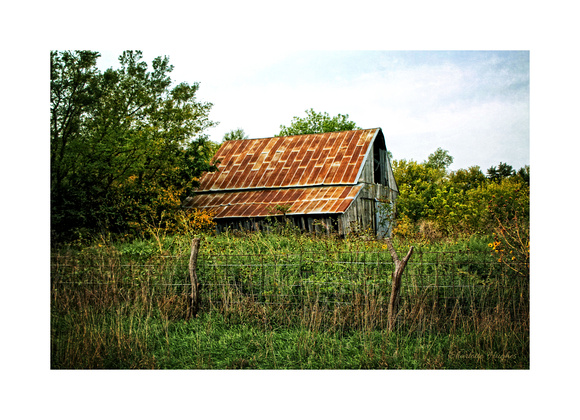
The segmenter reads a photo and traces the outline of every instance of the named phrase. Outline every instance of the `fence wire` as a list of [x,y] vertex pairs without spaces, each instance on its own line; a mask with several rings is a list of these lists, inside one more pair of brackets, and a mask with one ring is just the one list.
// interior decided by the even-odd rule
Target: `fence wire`
[[[388,302],[391,291],[391,277],[395,267],[389,252],[330,252],[324,253],[304,252],[295,254],[217,255],[198,254],[196,271],[201,288],[201,308],[243,304],[249,301],[263,305],[279,305],[287,307],[309,307],[316,305],[333,309],[371,298],[378,306]],[[460,252],[422,252],[418,250],[410,260],[403,275],[400,300],[404,303],[418,303],[450,309],[496,308],[499,304],[511,307],[516,314],[527,314],[529,299],[529,279],[518,274],[507,265],[499,262],[488,253]],[[121,255],[104,257],[84,258],[68,255],[54,255],[51,259],[51,290],[53,296],[74,291],[129,300],[137,293],[146,293],[169,299],[186,296],[192,291],[188,271],[189,256],[161,257],[144,262],[129,261]]]

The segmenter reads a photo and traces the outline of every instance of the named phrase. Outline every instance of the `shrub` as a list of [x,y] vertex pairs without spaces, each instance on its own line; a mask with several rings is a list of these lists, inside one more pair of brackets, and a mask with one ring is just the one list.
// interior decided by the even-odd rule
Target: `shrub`
[[209,234],[214,232],[216,227],[216,223],[214,219],[216,213],[210,210],[190,209],[192,210],[181,210],[178,217],[179,223],[175,233],[181,233],[190,235],[201,234]]
[[392,233],[393,237],[397,237],[403,239],[410,239],[414,238],[416,234],[415,229],[415,225],[409,217],[404,215],[397,219]]

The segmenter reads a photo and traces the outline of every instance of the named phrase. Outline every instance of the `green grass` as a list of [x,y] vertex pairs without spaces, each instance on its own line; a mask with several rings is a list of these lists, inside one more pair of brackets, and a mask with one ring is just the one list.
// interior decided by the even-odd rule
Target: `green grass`
[[304,327],[276,327],[230,323],[221,313],[205,313],[190,322],[180,321],[168,322],[161,319],[149,319],[146,327],[134,326],[131,331],[129,318],[121,319],[122,326],[113,316],[90,320],[92,331],[77,331],[79,340],[66,343],[67,337],[75,331],[61,332],[61,337],[53,339],[53,349],[66,347],[63,354],[53,354],[52,368],[95,369],[131,369],[140,368],[165,369],[529,369],[528,347],[515,332],[482,337],[475,331],[457,331],[453,335],[438,333],[409,334],[401,331],[354,331],[346,332],[323,330],[314,331]]
[[[197,318],[185,320],[188,288],[187,267],[190,239],[177,237],[127,243],[99,243],[80,249],[61,249],[54,252],[52,260],[51,325],[51,368],[56,369],[529,369],[529,318],[527,314],[529,298],[526,280],[514,278],[501,264],[497,264],[487,245],[489,238],[473,238],[436,244],[416,244],[416,251],[406,271],[398,325],[392,332],[387,329],[386,315],[392,262],[384,242],[347,238],[265,234],[228,234],[203,237],[198,263],[198,273],[203,286],[201,310]],[[408,249],[410,243],[395,243],[400,255]],[[446,287],[434,288],[433,283]]]

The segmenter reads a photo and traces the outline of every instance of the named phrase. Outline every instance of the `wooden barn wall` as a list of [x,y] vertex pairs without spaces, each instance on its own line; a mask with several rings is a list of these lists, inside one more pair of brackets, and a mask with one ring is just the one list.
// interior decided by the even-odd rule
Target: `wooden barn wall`
[[388,187],[378,184],[366,184],[361,191],[358,196],[349,207],[339,218],[339,229],[342,234],[346,234],[353,229],[360,229],[365,230],[369,228],[374,232],[378,232],[379,228],[377,225],[377,200],[383,200],[388,197],[393,202],[395,197],[394,192]]
[[374,167],[373,163],[374,163],[372,152],[363,167],[360,178],[359,179],[359,183],[363,183],[372,184],[374,183]]
[[328,233],[335,233],[339,231],[339,226],[338,221],[339,215],[289,215],[285,216],[279,216],[252,218],[232,218],[216,219],[217,232],[222,232],[228,229],[236,230],[257,231],[269,231],[274,229],[278,226],[283,225],[288,221],[301,230],[305,232]]

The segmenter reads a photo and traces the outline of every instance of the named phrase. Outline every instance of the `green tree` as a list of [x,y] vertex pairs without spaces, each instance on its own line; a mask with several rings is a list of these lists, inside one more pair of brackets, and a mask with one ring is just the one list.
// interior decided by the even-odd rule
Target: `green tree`
[[494,166],[490,167],[487,171],[487,176],[491,181],[498,182],[511,177],[515,175],[515,171],[512,166],[505,163],[500,162],[499,166],[497,168]]
[[453,158],[448,151],[443,149],[440,146],[436,151],[429,155],[427,160],[425,164],[430,167],[441,170],[446,170],[453,162]]
[[[519,235],[522,239],[529,227],[529,168],[524,168],[516,173],[508,164],[501,164],[499,169],[495,167],[496,178],[486,178],[478,166],[458,170],[447,174],[445,165],[453,159],[445,159],[445,154],[436,152],[421,164],[414,161],[398,160],[393,161],[393,170],[400,192],[397,202],[397,222],[402,228],[395,228],[395,234],[401,233],[406,237],[421,236],[421,228],[428,226],[432,233],[435,228],[439,237],[476,234],[493,234],[500,235],[506,232]],[[518,253],[525,255],[523,251],[519,248]],[[520,243],[530,243],[523,240]]]
[[63,194],[64,190],[70,188],[70,183],[77,169],[76,157],[83,152],[83,143],[82,136],[85,124],[97,105],[97,97],[96,92],[99,81],[99,75],[96,66],[96,61],[100,54],[95,52],[85,51],[59,53],[51,51],[51,190],[53,199],[58,198]]
[[243,139],[247,139],[248,137],[242,128],[238,128],[237,129],[231,130],[224,135],[223,140],[223,141],[227,141]]
[[178,208],[181,199],[190,194],[202,172],[215,169],[210,164],[211,152],[210,143],[203,131],[215,124],[208,117],[212,104],[199,102],[195,98],[200,84],[179,83],[173,86],[169,74],[173,69],[167,57],[155,57],[150,70],[140,51],[126,51],[119,58],[119,68],[102,72],[95,66],[100,53],[89,51],[52,51],[51,56],[51,227],[56,238],[79,229],[94,231],[100,228],[121,232],[132,226],[142,226],[145,222],[154,223],[166,212]]
[[528,165],[523,166],[525,167],[520,168],[517,172],[515,176],[519,178],[521,181],[525,183],[529,186],[530,184],[530,166]]
[[479,166],[472,166],[467,169],[460,169],[451,173],[449,177],[449,180],[452,185],[461,190],[465,191],[473,189],[485,183],[487,179],[481,170]]
[[399,216],[405,216],[415,223],[426,217],[431,199],[436,196],[438,188],[442,186],[445,180],[445,171],[423,163],[418,163],[413,160],[408,160],[402,159],[393,161],[393,172],[399,191],[399,195],[397,199],[397,212]]
[[306,134],[310,134],[328,132],[345,131],[359,129],[354,122],[348,120],[349,116],[347,115],[339,114],[336,116],[332,117],[327,113],[318,113],[311,109],[306,111],[307,116],[303,118],[295,117],[292,120],[291,124],[287,127],[283,125],[280,126],[280,132],[275,136],[286,136]]

